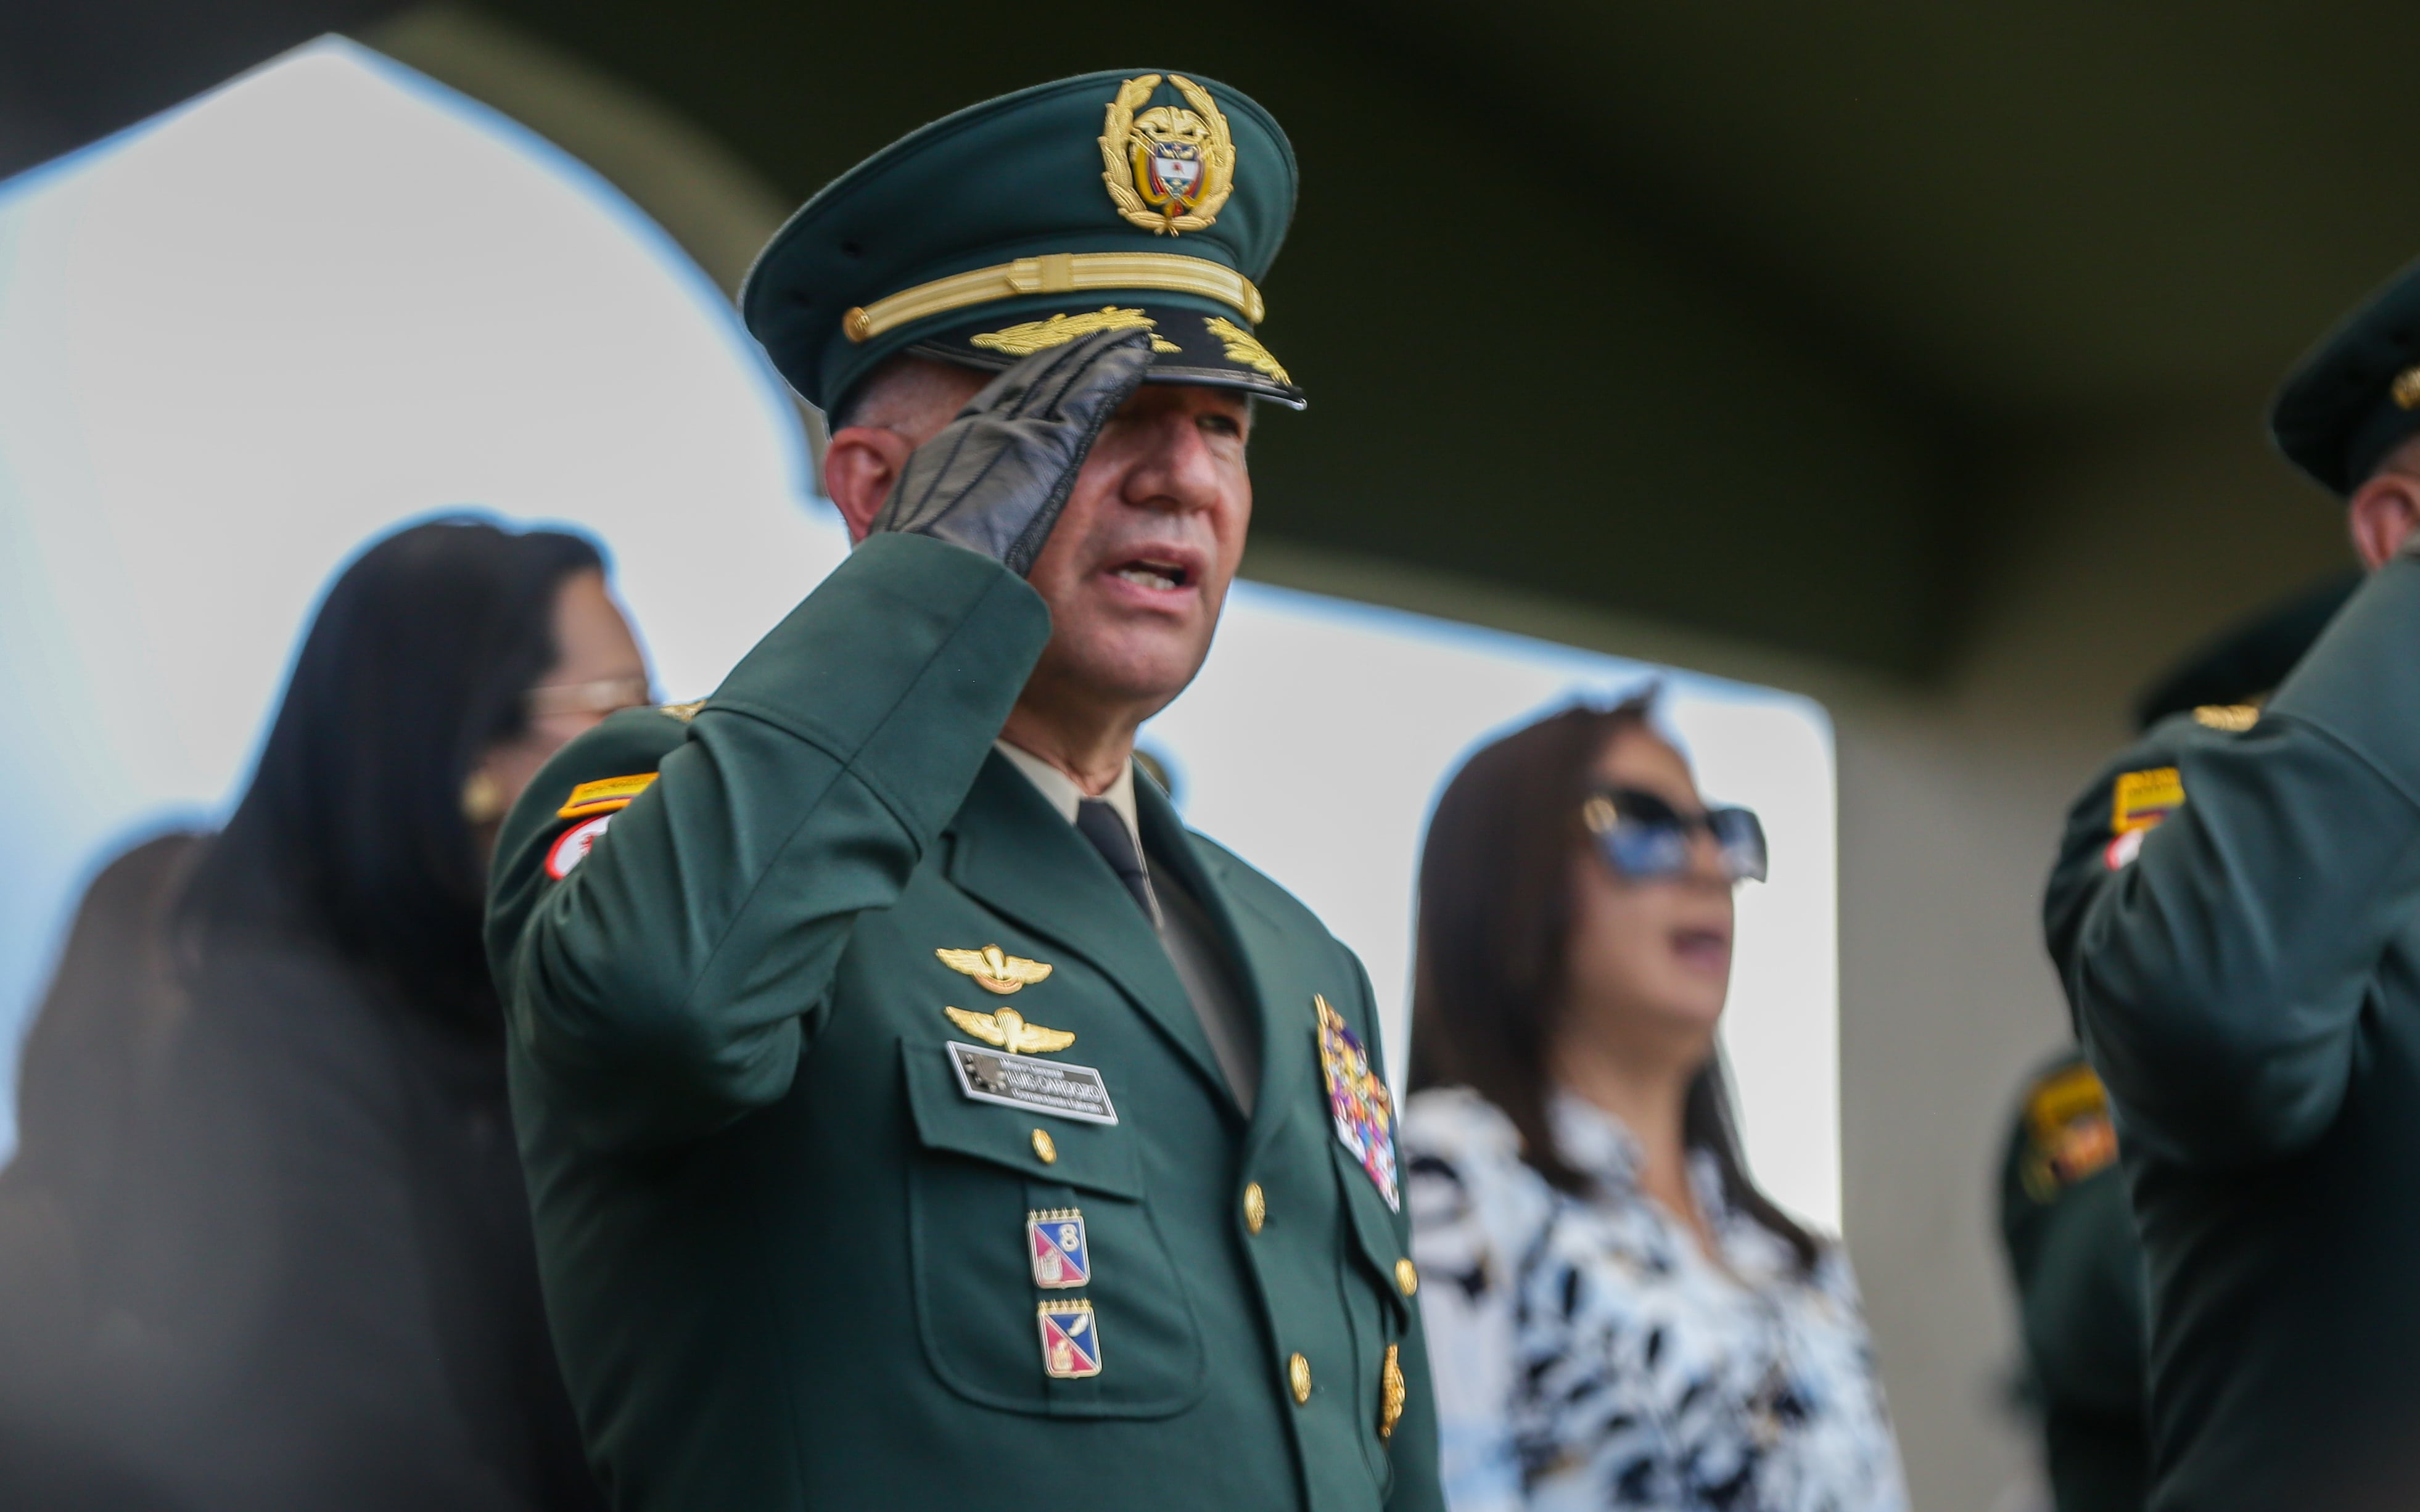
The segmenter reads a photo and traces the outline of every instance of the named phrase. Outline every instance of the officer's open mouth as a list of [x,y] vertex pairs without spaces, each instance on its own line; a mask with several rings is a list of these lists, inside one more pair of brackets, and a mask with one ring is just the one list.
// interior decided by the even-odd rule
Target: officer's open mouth
[[1114,569],[1114,576],[1141,587],[1160,591],[1171,591],[1188,586],[1192,574],[1183,563],[1145,559],[1128,563]]

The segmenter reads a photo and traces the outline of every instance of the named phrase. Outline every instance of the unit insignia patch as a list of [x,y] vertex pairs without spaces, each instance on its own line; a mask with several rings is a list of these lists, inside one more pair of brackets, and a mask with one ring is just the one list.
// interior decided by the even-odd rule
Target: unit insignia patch
[[1065,1299],[1040,1303],[1037,1312],[1046,1374],[1054,1379],[1084,1379],[1102,1373],[1102,1354],[1097,1324],[1092,1303],[1083,1299]]
[[2077,1063],[2040,1082],[2027,1101],[2025,1119],[2028,1139],[2022,1173],[2026,1190],[2039,1201],[2048,1201],[2060,1190],[2099,1172],[2116,1161],[2119,1149],[2103,1086],[2090,1067]]
[[581,783],[573,789],[568,798],[556,813],[559,818],[580,818],[616,811],[627,806],[658,779],[658,772],[646,772]]
[[1099,1072],[1093,1068],[1041,1059],[948,1041],[943,1045],[962,1091],[968,1098],[1105,1125],[1120,1122]]
[[2186,801],[2179,769],[2172,766],[2124,773],[2118,778],[2114,790],[2112,830],[2118,835],[2155,827]]
[[613,815],[611,810],[566,829],[554,842],[548,852],[544,865],[548,875],[553,880],[561,881],[584,859],[597,840],[605,832]]
[[1048,964],[1006,954],[996,943],[976,949],[937,949],[935,953],[943,964],[972,979],[980,987],[1001,995],[1013,995],[1024,987],[1047,980],[1054,969]]
[[1326,1003],[1323,995],[1315,995],[1318,1052],[1337,1135],[1345,1148],[1356,1156],[1390,1208],[1400,1211],[1396,1154],[1391,1130],[1391,1097],[1371,1064],[1366,1050],[1346,1021]]
[[1091,1279],[1088,1242],[1081,1210],[1063,1209],[1028,1212],[1027,1226],[1028,1242],[1034,1285],[1043,1289],[1071,1288],[1087,1285]]

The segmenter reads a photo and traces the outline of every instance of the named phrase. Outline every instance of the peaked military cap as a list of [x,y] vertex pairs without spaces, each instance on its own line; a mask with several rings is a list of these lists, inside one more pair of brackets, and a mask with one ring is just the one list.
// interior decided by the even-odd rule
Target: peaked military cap
[[1300,409],[1302,391],[1254,333],[1265,312],[1261,287],[1291,222],[1298,177],[1291,145],[1273,118],[1249,96],[1196,75],[1123,69],[1038,85],[954,113],[897,141],[832,181],[796,213],[762,251],[739,295],[745,322],[800,396],[829,412],[884,361],[904,352],[989,371],[1101,329],[1149,329],[1157,357],[1147,380],[1237,387]]
[[2333,492],[2349,498],[2398,444],[2420,429],[2420,262],[2406,267],[2352,312],[2290,372],[2273,404],[2270,425],[2277,445],[2288,459]]

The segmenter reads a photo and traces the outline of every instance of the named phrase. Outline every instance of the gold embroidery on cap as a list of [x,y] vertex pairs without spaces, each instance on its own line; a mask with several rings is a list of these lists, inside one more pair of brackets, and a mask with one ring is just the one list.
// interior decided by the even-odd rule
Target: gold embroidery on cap
[[1223,343],[1225,355],[1229,361],[1243,363],[1281,383],[1291,385],[1292,380],[1286,370],[1260,341],[1249,332],[1222,316],[1211,316],[1204,321],[1205,329]]
[[969,338],[970,345],[1018,358],[1061,346],[1102,331],[1139,329],[1153,332],[1152,344],[1155,352],[1171,353],[1182,348],[1156,333],[1156,321],[1139,309],[1106,306],[1098,311],[1080,315],[1055,314],[1046,319],[1022,323],[997,332],[982,332]]
[[2411,410],[2420,407],[2420,365],[2405,369],[2393,379],[2390,389],[2390,396],[2399,409]]
[[1105,166],[1103,180],[1121,215],[1130,223],[1158,234],[1171,235],[1208,228],[1232,193],[1235,153],[1228,123],[1206,89],[1179,75],[1166,76],[1192,107],[1159,106],[1136,114],[1158,87],[1163,76],[1153,72],[1125,82],[1106,110],[1104,134],[1098,139]]

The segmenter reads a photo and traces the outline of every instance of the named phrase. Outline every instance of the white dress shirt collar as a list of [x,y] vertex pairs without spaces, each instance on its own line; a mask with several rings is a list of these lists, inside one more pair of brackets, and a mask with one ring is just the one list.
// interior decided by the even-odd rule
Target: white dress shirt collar
[[[1077,819],[1079,800],[1087,796],[1073,778],[1041,758],[1003,739],[995,741],[995,748],[1014,764],[1071,825]],[[1142,855],[1134,789],[1134,765],[1129,759],[1108,790],[1099,795],[1122,820],[1134,841],[1137,856]]]

